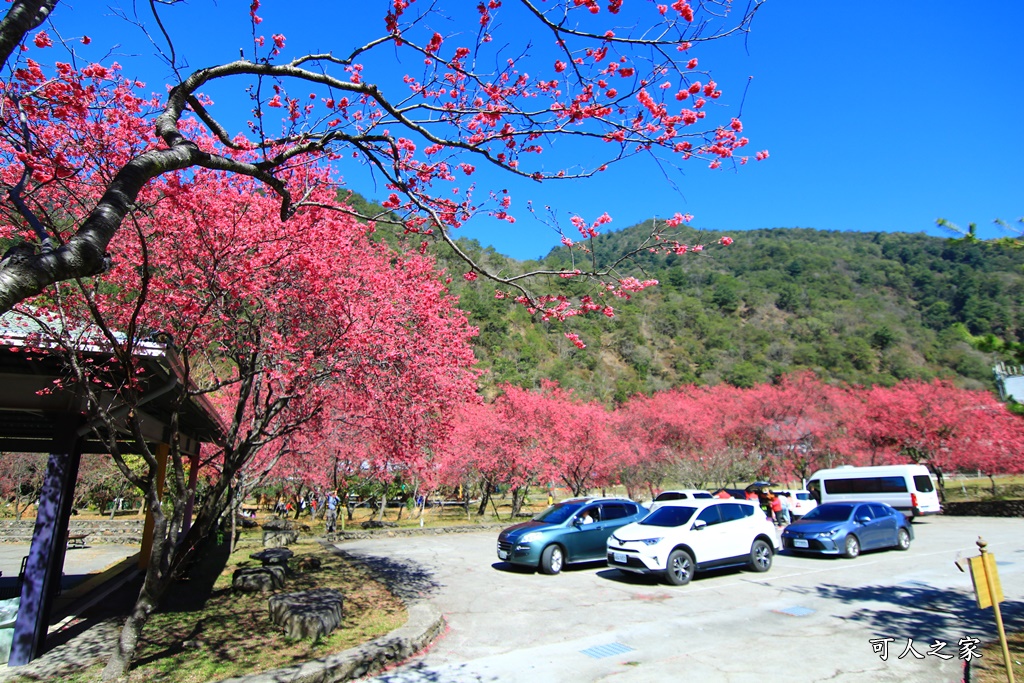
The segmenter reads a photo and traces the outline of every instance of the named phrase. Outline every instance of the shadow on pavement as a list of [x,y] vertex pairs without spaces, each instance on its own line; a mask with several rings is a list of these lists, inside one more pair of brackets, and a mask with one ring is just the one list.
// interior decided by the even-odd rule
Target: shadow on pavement
[[496,570],[508,573],[527,574],[537,573],[537,568],[510,563],[502,561],[498,561],[491,564],[491,567]]
[[[953,590],[936,588],[916,581],[901,585],[889,586],[874,585],[850,587],[827,584],[814,587],[790,589],[796,592],[846,604],[860,604],[865,606],[842,619],[867,624],[879,634],[900,638],[918,638],[929,641],[946,638],[987,635],[996,633],[992,609],[979,610],[972,594]],[[1012,631],[1024,629],[1024,601],[1008,600],[999,604],[1006,629]]]
[[462,670],[465,665],[458,666],[453,669],[447,668],[442,671],[432,670],[421,663],[402,668],[400,671],[384,672],[372,680],[385,683],[466,683],[501,680],[496,677],[485,679],[477,673],[473,673]]
[[364,554],[354,554],[340,549],[330,544],[323,544],[327,550],[338,556],[366,567],[380,580],[385,584],[392,593],[404,600],[413,600],[426,598],[433,594],[441,587],[435,580],[433,573],[427,568],[411,561],[399,560],[389,557]]
[[[496,570],[511,573],[530,574],[534,573],[538,574],[542,574],[537,567],[533,567],[501,561],[493,562],[491,567]],[[596,561],[574,563],[563,567],[562,572],[567,573],[592,570],[606,565],[605,560],[594,560]]]
[[649,574],[636,574],[622,571],[612,568],[608,568],[597,572],[597,576],[603,579],[623,584],[638,585],[658,585],[662,583],[657,575]]

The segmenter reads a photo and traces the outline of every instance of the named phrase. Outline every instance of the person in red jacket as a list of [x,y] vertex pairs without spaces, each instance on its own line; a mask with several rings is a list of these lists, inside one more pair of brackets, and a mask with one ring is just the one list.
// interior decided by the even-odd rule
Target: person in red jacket
[[769,492],[768,497],[771,513],[771,518],[776,524],[780,524],[781,522],[782,503],[778,496]]

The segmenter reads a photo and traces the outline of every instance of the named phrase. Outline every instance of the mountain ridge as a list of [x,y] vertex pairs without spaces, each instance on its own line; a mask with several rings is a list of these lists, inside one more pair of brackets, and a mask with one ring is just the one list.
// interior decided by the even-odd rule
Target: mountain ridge
[[[620,275],[659,279],[660,285],[616,304],[615,318],[573,318],[563,323],[531,321],[524,309],[493,298],[493,283],[452,278],[451,288],[482,332],[474,344],[482,367],[490,372],[484,384],[511,383],[529,387],[551,378],[587,397],[617,404],[635,393],[649,393],[685,384],[728,384],[748,386],[808,368],[827,381],[848,384],[892,384],[903,379],[947,379],[964,388],[994,388],[992,366],[998,361],[1021,362],[1021,333],[1024,329],[1024,251],[992,243],[959,241],[917,233],[821,231],[810,228],[773,228],[732,233],[734,244],[698,254],[639,253],[620,269]],[[600,264],[635,247],[652,230],[650,221],[596,237],[589,245]],[[568,267],[568,249],[557,247],[539,262],[517,262],[469,239],[459,244],[473,256],[512,267]],[[455,274],[465,269],[439,249],[439,262]],[[568,331],[582,336],[588,348],[578,350],[563,336]],[[699,233],[683,228],[677,239],[691,245]],[[568,290],[579,295],[589,288],[585,283],[568,283]],[[715,243],[721,233],[703,233],[703,244]]]

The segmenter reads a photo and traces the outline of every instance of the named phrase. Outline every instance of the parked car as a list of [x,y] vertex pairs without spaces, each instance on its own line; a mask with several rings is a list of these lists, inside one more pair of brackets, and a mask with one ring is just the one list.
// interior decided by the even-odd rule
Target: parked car
[[690,582],[696,571],[735,565],[746,565],[758,572],[768,571],[771,567],[774,553],[778,545],[776,530],[754,502],[742,500],[712,498],[667,502],[640,521],[617,530],[607,539],[607,564],[625,572],[660,575],[671,585],[684,585]]
[[656,496],[648,507],[652,511],[656,509],[666,502],[671,501],[699,499],[709,499],[713,498],[712,494],[708,491],[704,490],[690,489],[682,490],[669,490],[661,492]]
[[848,558],[855,558],[864,550],[894,547],[900,550],[908,550],[914,534],[910,523],[905,515],[884,503],[871,502],[867,503],[826,503],[819,505],[783,531],[782,538],[783,547],[800,553],[840,554]]
[[789,503],[789,508],[791,516],[793,520],[799,519],[817,506],[817,503],[808,490],[782,489],[780,490],[773,490],[772,493],[778,496],[785,496]]
[[529,521],[511,526],[498,534],[497,553],[499,559],[513,564],[536,567],[546,574],[558,574],[565,564],[605,559],[606,538],[614,531],[647,515],[648,509],[630,500],[621,498],[576,498],[554,504]]

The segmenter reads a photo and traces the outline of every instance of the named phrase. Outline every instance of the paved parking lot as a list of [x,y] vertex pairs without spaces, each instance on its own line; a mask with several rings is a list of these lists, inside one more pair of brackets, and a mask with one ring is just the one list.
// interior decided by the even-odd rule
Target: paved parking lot
[[[521,571],[496,560],[496,533],[455,534],[347,542],[338,547],[365,559],[390,578],[407,598],[433,601],[447,617],[450,630],[423,655],[373,680],[399,683],[433,681],[600,681],[703,680],[764,683],[766,679],[839,682],[868,681],[951,682],[961,680],[963,663],[958,642],[968,637],[986,641],[996,636],[992,611],[976,609],[970,577],[957,571],[954,560],[978,554],[974,542],[981,533],[996,556],[1006,602],[1001,606],[1008,626],[1024,630],[1024,519],[936,517],[915,524],[916,541],[908,552],[869,552],[854,560],[777,556],[769,574],[724,570],[698,576],[690,585],[678,588],[642,579],[631,580],[599,563],[573,567],[555,577]],[[872,640],[887,639],[888,657],[873,652]],[[907,650],[908,638],[921,659]]]

